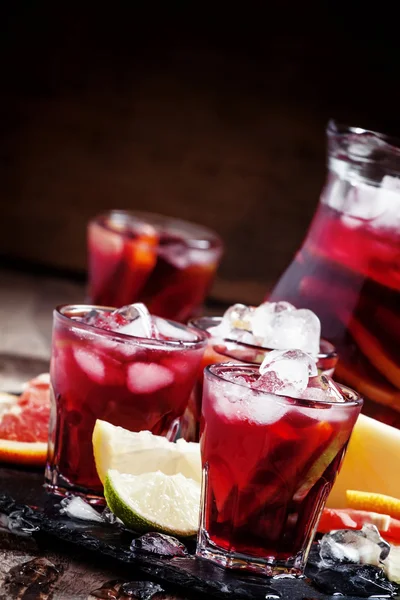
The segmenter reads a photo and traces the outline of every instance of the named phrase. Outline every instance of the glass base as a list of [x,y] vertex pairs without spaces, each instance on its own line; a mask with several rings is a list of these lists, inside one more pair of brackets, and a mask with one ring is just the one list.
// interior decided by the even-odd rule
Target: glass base
[[279,560],[272,556],[267,557],[264,559],[253,557],[235,552],[228,552],[211,541],[205,530],[200,530],[196,550],[196,556],[210,561],[224,568],[238,570],[242,570],[267,577],[284,578],[282,577],[292,578],[303,577],[304,569],[304,563],[303,556],[298,556],[285,560]]
[[53,466],[47,464],[45,471],[45,482],[44,486],[47,492],[60,497],[77,496],[81,497],[91,504],[101,506],[105,506],[106,502],[103,495],[92,490],[88,490],[79,486],[75,486],[62,476],[58,472]]

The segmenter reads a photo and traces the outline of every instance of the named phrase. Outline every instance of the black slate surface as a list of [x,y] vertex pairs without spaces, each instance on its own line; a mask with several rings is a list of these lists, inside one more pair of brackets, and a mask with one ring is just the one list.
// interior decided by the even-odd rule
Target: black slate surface
[[[3,525],[20,534],[22,529],[39,541],[42,547],[54,548],[67,554],[83,550],[89,557],[97,556],[119,566],[124,565],[128,574],[140,573],[140,577],[157,582],[166,590],[176,590],[187,598],[207,597],[249,599],[281,598],[285,600],[325,600],[333,596],[322,593],[321,589],[328,589],[330,594],[358,590],[361,596],[347,595],[345,600],[352,600],[370,595],[380,598],[389,597],[385,585],[379,578],[376,571],[366,575],[372,579],[376,576],[376,585],[365,587],[365,573],[356,567],[351,570],[341,568],[324,575],[311,566],[308,572],[320,586],[313,584],[309,578],[293,580],[285,579],[273,580],[224,570],[209,562],[193,557],[194,543],[186,543],[190,554],[182,557],[165,557],[141,550],[133,552],[129,548],[135,534],[117,525],[92,523],[74,520],[60,515],[57,505],[59,501],[47,495],[42,486],[43,478],[40,472],[0,468],[0,512],[3,516]],[[146,590],[145,597],[152,598],[152,590]],[[154,600],[158,597],[155,591]],[[4,515],[9,516],[8,522]]]

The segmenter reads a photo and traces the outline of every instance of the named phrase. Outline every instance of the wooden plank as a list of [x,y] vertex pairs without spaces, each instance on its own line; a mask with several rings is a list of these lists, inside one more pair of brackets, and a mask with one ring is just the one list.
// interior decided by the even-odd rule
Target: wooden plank
[[2,532],[0,536],[0,600],[49,600],[75,600],[87,599],[91,592],[99,589],[103,584],[118,579],[127,581],[126,573],[119,572],[118,568],[106,569],[102,561],[97,565],[81,555],[76,558],[46,550],[40,550],[31,539],[25,539]]

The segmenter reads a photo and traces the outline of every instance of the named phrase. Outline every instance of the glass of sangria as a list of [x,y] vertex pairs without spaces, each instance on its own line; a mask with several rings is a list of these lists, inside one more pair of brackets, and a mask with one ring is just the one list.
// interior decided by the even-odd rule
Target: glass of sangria
[[202,366],[188,403],[182,422],[182,434],[187,441],[199,441],[202,394],[203,394],[203,377],[204,367],[214,363],[231,362],[260,365],[271,350],[295,347],[310,351],[316,358],[319,371],[330,376],[334,373],[338,358],[335,348],[329,341],[320,338],[320,327],[319,318],[307,311],[296,311],[295,307],[286,302],[272,303],[267,302],[257,307],[236,304],[230,307],[222,317],[208,316],[195,318],[189,321],[189,325],[206,334],[208,343],[202,359]]
[[208,366],[205,371],[204,391],[202,408],[201,447],[203,474],[201,517],[196,555],[210,560],[226,568],[242,569],[269,576],[283,574],[302,575],[320,516],[341,464],[349,439],[362,405],[361,397],[349,388],[337,385],[327,376],[318,374],[316,364],[310,356],[298,350],[271,352],[260,367],[228,363]]
[[302,246],[290,265],[267,297],[271,301],[287,300],[298,307],[306,307],[314,311],[321,320],[323,335],[336,346],[340,358],[334,376],[356,389],[365,397],[364,412],[388,424],[400,427],[400,363],[398,349],[400,339],[400,142],[382,134],[358,128],[349,127],[330,122],[327,129],[328,143],[328,173],[318,207]]
[[92,447],[92,432],[97,418],[136,432],[145,430],[174,439],[190,393],[196,378],[206,342],[204,335],[187,326],[150,316],[143,304],[136,304],[118,310],[90,305],[70,305],[59,307],[54,311],[51,368],[51,409],[48,458],[45,477],[48,490],[61,494],[70,491],[81,492],[95,500],[102,497],[103,488],[96,471]]
[[158,316],[183,322],[200,312],[204,300],[211,286],[222,255],[223,248],[221,240],[217,234],[205,227],[178,219],[150,213],[113,210],[98,216],[88,224],[89,299],[92,304],[120,307],[138,301],[145,302],[151,313]]

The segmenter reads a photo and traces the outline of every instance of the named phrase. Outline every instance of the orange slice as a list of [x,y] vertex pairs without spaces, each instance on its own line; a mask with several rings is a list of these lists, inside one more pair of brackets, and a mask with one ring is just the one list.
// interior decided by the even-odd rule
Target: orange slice
[[50,412],[50,390],[49,375],[45,374],[30,381],[20,397],[0,392],[0,462],[40,466],[44,464],[46,459],[48,431]]
[[400,518],[400,500],[394,497],[376,493],[352,490],[347,490],[346,495],[347,503],[349,508],[376,512],[381,514],[385,514],[398,519]]
[[128,244],[131,254],[131,261],[134,269],[141,268],[144,270],[152,270],[154,267],[157,260],[157,249],[159,240],[159,236],[155,229],[149,227],[146,231],[140,232],[131,241],[130,239]]
[[371,366],[370,375],[366,372],[361,372],[358,366],[350,366],[339,360],[339,362],[335,370],[336,377],[355,389],[363,396],[383,406],[389,407],[396,410],[400,410],[400,391],[392,387],[387,382],[378,380],[374,375],[381,376],[374,369],[374,374],[372,372],[373,367]]
[[347,327],[361,351],[375,367],[380,372],[397,388],[400,388],[400,369],[396,362],[383,347],[379,340],[374,336],[357,320],[354,317]]
[[47,442],[22,442],[0,439],[0,462],[25,465],[30,466],[42,466],[45,464],[47,455]]

